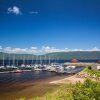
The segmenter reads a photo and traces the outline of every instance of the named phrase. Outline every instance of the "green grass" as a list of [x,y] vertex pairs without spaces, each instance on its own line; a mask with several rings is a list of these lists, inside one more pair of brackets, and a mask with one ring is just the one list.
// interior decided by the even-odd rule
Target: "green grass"
[[85,68],[84,71],[85,72],[86,72],[91,75],[97,75],[95,76],[100,77],[100,71],[95,69],[90,66],[89,66]]
[[84,83],[77,82],[76,84],[64,84],[59,87],[54,91],[53,91],[50,93],[45,94],[43,97],[37,97],[29,99],[19,99],[22,100],[100,100],[100,81],[93,81],[89,79],[86,79],[84,82]]

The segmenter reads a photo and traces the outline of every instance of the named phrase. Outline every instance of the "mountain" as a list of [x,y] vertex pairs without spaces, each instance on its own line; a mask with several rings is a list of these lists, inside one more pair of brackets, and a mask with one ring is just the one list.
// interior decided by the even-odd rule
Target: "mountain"
[[3,59],[3,55],[5,60],[8,60],[10,56],[10,59],[14,59],[12,58],[20,60],[24,59],[29,60],[35,59],[33,60],[40,59],[41,56],[41,59],[50,59],[48,58],[53,59],[66,60],[75,59],[73,58],[81,60],[94,59],[100,59],[100,51],[74,51],[72,52],[59,52],[49,53],[42,55],[38,55],[38,57],[37,59],[37,55],[27,54],[11,54],[9,55],[8,53],[4,53],[0,52],[0,60],[2,60]]
[[76,58],[75,59],[83,60],[90,59],[100,59],[100,51],[74,51],[72,52],[59,52],[47,54],[47,55],[52,57],[56,57],[60,59],[68,60]]

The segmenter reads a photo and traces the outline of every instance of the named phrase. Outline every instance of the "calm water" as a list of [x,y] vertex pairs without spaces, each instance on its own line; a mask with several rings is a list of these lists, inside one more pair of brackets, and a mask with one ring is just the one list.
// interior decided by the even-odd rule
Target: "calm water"
[[[8,85],[20,83],[29,81],[33,81],[41,79],[44,79],[56,76],[58,76],[62,75],[62,74],[59,73],[59,74],[55,72],[43,71],[31,71],[33,72],[29,72],[15,73],[1,73],[0,76],[0,85],[5,86],[7,85],[8,87]],[[75,68],[74,70],[71,70],[71,72],[78,72],[84,69],[82,68],[84,67],[77,67],[79,68]],[[63,76],[64,75],[65,75],[64,73]]]
[[[34,72],[30,72],[14,73],[4,74],[0,74],[0,100],[16,100],[16,98],[19,98],[23,96],[26,97],[30,98],[28,97],[33,96],[33,91],[35,94],[35,91],[37,91],[35,95],[36,95],[40,94],[38,89],[37,87],[43,88],[41,87],[43,86],[40,87],[40,85],[38,86],[38,84],[42,84],[41,83],[36,81],[47,79],[52,77],[52,78],[58,75],[56,74],[58,73],[43,71],[32,71]],[[32,88],[29,88],[33,86],[35,86],[35,88],[34,88],[30,89]],[[43,91],[45,92],[44,89]],[[44,88],[45,90],[45,87]]]
[[58,74],[54,72],[42,71],[34,71],[32,72],[28,72],[16,73],[12,73],[8,74],[10,73],[6,74],[0,74],[0,85],[3,84],[4,85],[5,84],[9,84],[10,82],[10,84],[14,82],[17,82],[15,83],[19,82],[23,82],[32,80],[43,79],[55,76]]
[[[19,98],[23,96],[29,98],[35,96],[43,95],[50,87],[49,85],[45,85],[46,80],[52,81],[56,79],[54,78],[58,78],[58,79],[62,77],[63,78],[69,75],[65,74],[57,74],[56,72],[40,71],[34,71],[32,72],[28,72],[16,73],[0,74],[0,100],[16,100],[16,98]],[[77,72],[83,69],[84,68],[77,68],[76,70]]]

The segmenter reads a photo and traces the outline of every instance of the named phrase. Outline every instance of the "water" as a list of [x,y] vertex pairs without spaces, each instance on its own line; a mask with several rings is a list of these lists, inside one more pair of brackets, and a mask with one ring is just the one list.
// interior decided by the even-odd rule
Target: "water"
[[[19,98],[23,96],[33,96],[33,92],[37,91],[38,87],[37,89],[38,86],[37,85],[41,83],[39,82],[35,84],[35,82],[39,80],[43,80],[49,78],[57,76],[57,73],[44,71],[34,71],[32,72],[28,72],[18,73],[0,74],[0,100],[16,100],[14,99]],[[36,88],[31,89],[30,86],[36,86]],[[38,91],[36,95],[40,94],[38,93]]]
[[15,83],[19,82],[23,82],[27,81],[34,80],[42,79],[52,77],[56,75],[57,75],[57,74],[53,72],[43,71],[34,71],[32,72],[28,72],[16,73],[12,73],[8,74],[10,73],[6,74],[0,74],[0,85],[3,84],[4,85],[5,84],[9,84],[10,81],[10,84],[15,82]]
[[[43,71],[31,71],[29,72],[15,73],[1,73],[0,76],[0,85],[9,84],[10,81],[10,84],[15,82],[15,83],[19,82],[23,82],[33,80],[43,79],[51,77],[61,75],[55,72]],[[82,68],[84,67],[75,67],[77,68],[70,70],[70,71],[78,73],[76,72],[78,72],[84,69]]]
[[[61,79],[68,76],[68,74],[59,74],[55,72],[41,71],[31,71],[33,72],[29,72],[15,73],[4,73],[0,74],[0,100],[16,100],[16,98],[24,97],[29,98],[35,96],[40,96],[46,93],[47,90],[48,92],[48,88],[49,90],[51,86],[52,88],[55,87],[50,85],[49,83],[49,86],[46,82],[47,79],[50,82],[54,80],[55,80],[55,78]],[[76,68],[76,72],[80,71],[84,68]]]

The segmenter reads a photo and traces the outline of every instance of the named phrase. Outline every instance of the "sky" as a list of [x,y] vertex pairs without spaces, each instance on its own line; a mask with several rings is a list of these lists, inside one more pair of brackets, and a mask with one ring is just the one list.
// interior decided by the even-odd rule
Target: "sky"
[[40,51],[46,49],[44,50],[55,51],[84,50],[99,50],[100,48],[100,0],[0,0],[0,48],[4,50],[8,50],[9,51],[8,49],[12,50],[12,52],[17,49],[18,52],[23,52],[23,50],[33,50],[37,51],[37,49]]

